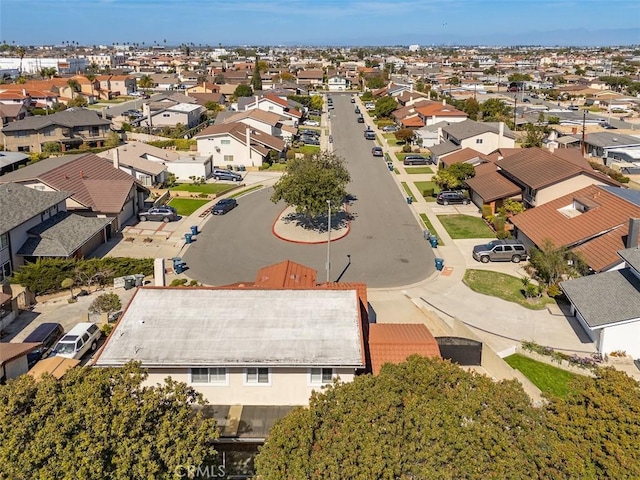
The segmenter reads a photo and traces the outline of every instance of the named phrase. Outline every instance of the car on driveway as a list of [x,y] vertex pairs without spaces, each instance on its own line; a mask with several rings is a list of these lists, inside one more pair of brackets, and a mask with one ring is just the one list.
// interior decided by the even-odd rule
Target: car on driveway
[[223,215],[235,208],[238,204],[236,199],[230,198],[225,198],[218,201],[212,208],[212,215]]
[[161,221],[165,223],[176,220],[178,216],[176,211],[173,207],[166,205],[162,205],[164,206],[153,207],[147,210],[138,213],[138,218],[143,222],[148,220],[155,221]]
[[374,110],[376,108],[375,103],[371,102],[368,102],[365,104],[365,108],[368,110]]
[[382,128],[382,131],[384,132],[391,133],[396,132],[400,129],[395,125],[387,125]]
[[406,165],[425,165],[430,162],[427,158],[421,155],[413,154],[409,154],[411,155],[406,155],[404,159],[403,160],[403,164]]
[[524,245],[519,240],[495,240],[483,245],[478,245],[473,248],[473,258],[483,263],[487,263],[490,261],[510,261],[516,263],[528,259],[529,255]]
[[320,125],[321,124],[317,121],[313,120],[307,120],[303,122],[303,125],[308,126],[319,127]]
[[243,177],[239,174],[235,172],[229,170],[223,169],[213,169],[212,175],[215,180],[228,180],[237,182],[242,181]]
[[469,196],[468,198],[463,191],[443,191],[438,194],[436,198],[436,202],[441,205],[460,204],[468,205],[470,202]]
[[305,144],[312,145],[320,145],[320,142],[318,137],[317,136],[307,135],[302,135],[299,140]]
[[384,155],[382,147],[378,146],[376,146],[372,148],[372,155],[375,157],[381,157]]
[[315,136],[319,137],[320,136],[320,132],[319,130],[309,129],[304,129],[300,131],[300,135]]

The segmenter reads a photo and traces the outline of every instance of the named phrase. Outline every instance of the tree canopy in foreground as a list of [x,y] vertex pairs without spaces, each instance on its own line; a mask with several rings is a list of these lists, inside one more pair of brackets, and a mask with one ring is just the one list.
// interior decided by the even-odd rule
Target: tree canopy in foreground
[[218,436],[215,421],[196,415],[193,406],[202,403],[195,391],[184,384],[168,380],[165,384],[154,387],[141,387],[147,374],[134,363],[119,369],[73,368],[60,380],[47,375],[36,381],[30,376],[24,375],[0,387],[0,477],[15,480],[38,478],[47,479],[80,478],[85,480],[120,479],[152,479],[175,478],[175,472],[185,465],[215,464],[215,452],[212,441]]
[[602,371],[595,379],[584,377],[584,393],[564,400],[554,398],[544,408],[534,408],[519,384],[514,381],[493,382],[490,378],[467,372],[448,362],[414,356],[401,365],[385,365],[378,376],[364,375],[347,384],[337,383],[313,395],[309,408],[298,408],[275,425],[256,460],[257,471],[261,480],[304,479],[444,479],[601,478],[637,478],[640,474],[640,454],[637,447],[640,421],[638,383],[618,372]]
[[317,217],[327,212],[327,199],[331,202],[332,210],[339,210],[347,195],[346,186],[350,180],[350,176],[342,158],[326,151],[315,155],[292,159],[288,162],[285,173],[274,186],[274,192],[270,198],[275,204],[282,199],[287,205],[295,207],[297,213],[313,218]]

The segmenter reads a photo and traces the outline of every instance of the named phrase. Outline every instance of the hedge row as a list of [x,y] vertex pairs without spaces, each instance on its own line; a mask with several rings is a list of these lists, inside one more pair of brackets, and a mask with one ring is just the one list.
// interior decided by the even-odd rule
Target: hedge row
[[150,145],[160,148],[176,147],[177,150],[185,151],[189,151],[192,146],[197,144],[197,140],[187,139],[168,139],[166,140],[157,140],[146,142]]
[[618,171],[606,166],[593,161],[589,162],[593,169],[597,170],[615,180],[621,183],[629,183],[630,179]]
[[76,286],[87,286],[88,279],[93,278],[93,283],[106,284],[111,283],[115,277],[136,274],[152,275],[153,271],[153,259],[142,259],[122,257],[107,257],[103,258],[81,259],[41,259],[34,263],[25,264],[13,276],[12,283],[20,284],[36,294],[44,294],[57,292],[63,290],[61,286],[62,281],[68,278],[74,279]]

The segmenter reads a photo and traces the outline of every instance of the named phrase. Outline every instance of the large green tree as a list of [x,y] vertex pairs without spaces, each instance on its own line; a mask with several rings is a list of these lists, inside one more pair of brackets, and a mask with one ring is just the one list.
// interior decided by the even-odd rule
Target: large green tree
[[398,104],[394,98],[390,96],[385,96],[376,100],[375,107],[375,115],[380,118],[389,117],[393,111],[394,111],[398,108]]
[[45,375],[38,382],[30,376],[24,375],[0,387],[0,477],[14,480],[82,478],[86,480],[168,479],[175,478],[174,474],[182,465],[215,464],[214,440],[218,437],[215,421],[203,418],[193,407],[203,402],[197,393],[187,385],[167,379],[164,384],[153,387],[142,387],[147,374],[136,364],[132,363],[117,369],[79,367],[71,370],[60,380]]
[[448,362],[413,356],[404,364],[384,366],[378,376],[360,376],[350,383],[332,385],[322,392],[313,393],[309,408],[299,408],[276,424],[256,460],[258,475],[264,480],[299,479],[348,479],[357,480],[386,479],[482,479],[489,478],[512,479],[553,477],[554,469],[546,469],[543,464],[553,446],[542,441],[544,430],[541,412],[531,407],[529,399],[516,381],[495,382],[488,377],[467,372]]
[[236,88],[234,92],[234,96],[237,98],[242,97],[249,97],[253,95],[253,90],[251,86],[247,84],[239,84]]
[[296,212],[311,218],[315,218],[327,212],[327,199],[331,202],[332,210],[339,210],[347,194],[346,186],[350,180],[350,176],[342,158],[328,152],[321,153],[301,158],[295,158],[289,161],[284,174],[275,185],[271,200],[276,203],[281,200],[291,206],[295,206]]
[[503,121],[510,120],[510,116],[512,112],[511,108],[505,104],[502,100],[495,98],[491,98],[480,104],[480,118],[484,121]]
[[466,163],[455,163],[449,167],[440,169],[433,178],[433,181],[443,189],[449,190],[450,189],[457,189],[465,186],[465,180],[466,180],[475,176],[475,169],[473,165]]
[[262,90],[262,84],[260,68],[260,61],[258,56],[256,56],[254,67],[253,71],[251,84],[253,91],[257,91]]

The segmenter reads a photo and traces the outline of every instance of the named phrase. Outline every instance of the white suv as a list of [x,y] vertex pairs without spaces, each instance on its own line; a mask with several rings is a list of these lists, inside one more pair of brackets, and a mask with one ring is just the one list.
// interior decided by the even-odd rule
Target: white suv
[[77,324],[77,325],[61,338],[54,348],[55,356],[74,359],[79,359],[90,350],[93,351],[97,350],[98,341],[101,335],[101,331],[96,324],[87,322]]

